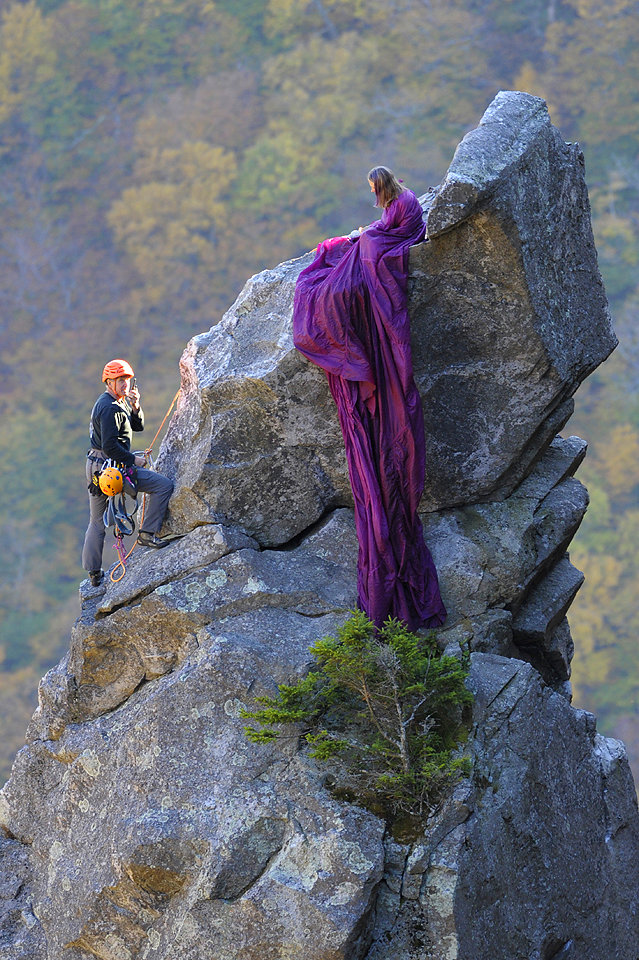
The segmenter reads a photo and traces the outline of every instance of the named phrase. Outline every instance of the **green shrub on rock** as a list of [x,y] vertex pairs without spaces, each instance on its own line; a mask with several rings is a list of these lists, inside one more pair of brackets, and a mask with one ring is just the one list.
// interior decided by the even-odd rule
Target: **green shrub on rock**
[[258,709],[242,711],[242,716],[256,720],[259,726],[246,726],[245,731],[251,741],[265,744],[287,735],[286,724],[303,725],[293,735],[304,739],[310,756],[331,765],[327,783],[338,796],[360,803],[390,820],[406,814],[421,817],[428,814],[460,778],[469,773],[470,761],[460,756],[459,746],[467,736],[467,712],[473,698],[464,683],[468,673],[468,653],[460,659],[440,654],[433,632],[422,637],[409,631],[402,622],[390,618],[379,631],[362,611],[355,611],[333,636],[319,640],[310,648],[315,661],[312,671],[294,684],[279,684],[277,697],[257,697]]

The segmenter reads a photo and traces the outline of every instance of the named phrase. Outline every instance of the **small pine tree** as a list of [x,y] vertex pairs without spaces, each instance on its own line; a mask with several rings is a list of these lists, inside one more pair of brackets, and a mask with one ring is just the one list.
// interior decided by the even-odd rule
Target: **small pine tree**
[[433,633],[421,637],[409,631],[402,622],[390,618],[379,631],[362,611],[357,611],[332,635],[318,641],[310,648],[315,660],[314,668],[296,684],[279,684],[277,697],[257,697],[259,708],[243,711],[242,716],[257,721],[259,726],[244,727],[249,740],[259,743],[271,742],[287,734],[282,728],[289,724],[303,725],[293,735],[302,737],[311,757],[331,765],[331,786],[338,795],[356,801],[391,820],[405,814],[422,817],[430,812],[448,789],[471,769],[469,760],[459,755],[459,746],[467,736],[466,713],[473,699],[464,682],[468,674],[468,653],[461,660],[440,654]]

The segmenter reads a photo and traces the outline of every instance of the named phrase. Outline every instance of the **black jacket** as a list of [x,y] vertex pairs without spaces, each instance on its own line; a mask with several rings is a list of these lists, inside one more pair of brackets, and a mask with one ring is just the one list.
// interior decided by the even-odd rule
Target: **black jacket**
[[134,411],[126,398],[114,399],[106,390],[97,400],[92,410],[89,430],[91,447],[102,450],[107,457],[126,466],[133,466],[136,458],[130,451],[133,432],[141,432],[144,428],[144,415],[142,409]]

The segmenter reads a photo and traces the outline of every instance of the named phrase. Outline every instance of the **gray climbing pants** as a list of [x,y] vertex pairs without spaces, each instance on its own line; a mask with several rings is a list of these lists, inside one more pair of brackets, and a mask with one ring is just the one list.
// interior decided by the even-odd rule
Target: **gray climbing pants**
[[[143,522],[144,531],[152,534],[158,533],[161,529],[174,485],[172,480],[154,471],[137,467],[137,483],[139,492],[151,494],[147,500]],[[104,494],[96,495],[88,494],[90,517],[85,537],[82,555],[82,568],[88,571],[100,570],[102,566],[102,555],[106,532],[103,518],[108,499]],[[95,471],[95,463],[87,458],[86,468],[87,486],[90,482]],[[98,456],[100,451],[91,451]]]

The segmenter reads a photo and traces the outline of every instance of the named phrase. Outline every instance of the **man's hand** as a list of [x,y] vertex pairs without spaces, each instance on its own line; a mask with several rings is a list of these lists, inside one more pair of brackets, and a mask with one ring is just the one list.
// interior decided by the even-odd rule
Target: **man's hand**
[[128,397],[134,411],[138,411],[140,407],[140,395],[139,391],[137,387],[132,387],[129,392]]
[[143,456],[139,455],[135,455],[135,466],[138,467],[144,467],[146,463],[146,458]]

